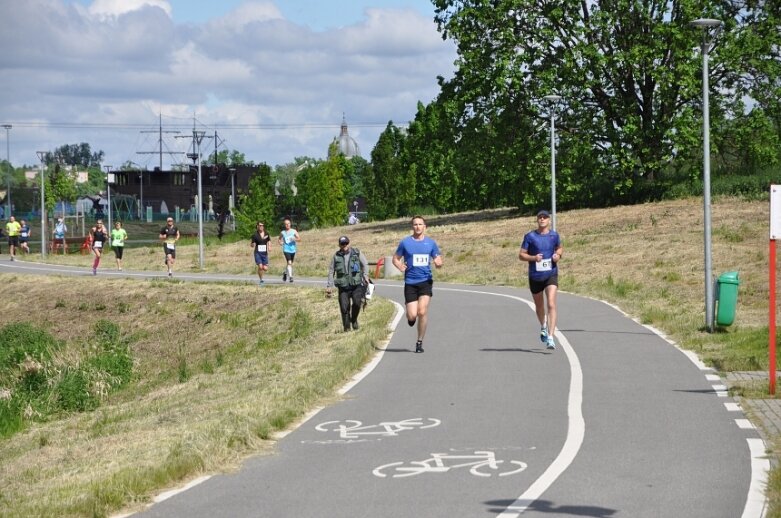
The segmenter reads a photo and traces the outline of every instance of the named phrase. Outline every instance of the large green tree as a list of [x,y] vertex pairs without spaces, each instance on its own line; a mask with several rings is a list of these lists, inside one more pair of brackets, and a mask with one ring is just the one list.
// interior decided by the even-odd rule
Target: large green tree
[[328,159],[308,169],[303,180],[303,194],[306,201],[307,216],[311,224],[316,227],[335,226],[345,222],[347,215],[347,205],[345,194],[344,180],[346,165],[346,160],[344,156],[333,151],[336,144],[332,144]]
[[401,129],[389,122],[371,153],[372,172],[368,177],[369,182],[366,186],[368,211],[371,219],[385,219],[405,215],[414,205],[415,197],[416,179],[407,167],[406,169],[401,159],[405,137]]
[[248,191],[239,195],[239,202],[234,211],[236,220],[238,234],[249,239],[255,231],[257,221],[266,223],[267,232],[273,232],[273,226],[275,211],[275,199],[271,168],[263,162],[249,180]]
[[[632,198],[643,185],[656,179],[676,161],[681,165],[701,154],[701,53],[697,50],[703,35],[689,23],[702,16],[724,20],[725,28],[711,52],[712,120],[716,137],[730,139],[729,122],[756,110],[763,110],[758,118],[779,121],[779,42],[779,2],[673,0],[598,0],[593,2],[521,0],[434,0],[435,19],[444,38],[453,39],[458,49],[457,70],[452,80],[442,81],[442,93],[438,101],[454,109],[454,145],[471,148],[469,153],[459,152],[464,168],[458,174],[466,174],[490,196],[488,183],[506,186],[513,160],[523,182],[517,189],[528,190],[531,182],[540,183],[547,134],[534,128],[544,127],[550,109],[543,97],[556,93],[563,97],[557,117],[560,130],[562,172],[571,183],[562,193],[581,204],[596,204]],[[497,160],[497,150],[516,150]],[[778,129],[778,125],[759,123],[755,127]],[[482,178],[476,168],[491,168]],[[741,101],[745,98],[752,98],[751,107]]]

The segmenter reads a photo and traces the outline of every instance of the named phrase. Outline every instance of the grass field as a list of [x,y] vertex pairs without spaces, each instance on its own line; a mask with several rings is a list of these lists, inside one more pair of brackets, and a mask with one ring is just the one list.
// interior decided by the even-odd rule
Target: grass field
[[[339,334],[338,308],[318,290],[276,286],[260,291],[255,286],[167,282],[45,277],[33,278],[2,275],[6,291],[0,310],[5,317],[36,322],[72,345],[56,361],[77,361],[97,315],[117,322],[132,344],[136,378],[130,385],[106,397],[99,409],[88,413],[56,415],[0,443],[0,509],[10,509],[8,516],[100,515],[147,500],[158,489],[203,472],[231,469],[246,455],[268,450],[270,433],[286,426],[309,407],[331,401],[334,388],[371,355],[372,348],[385,338],[385,326],[392,312],[391,304],[372,301],[360,333]],[[713,200],[713,274],[738,270],[741,281],[736,323],[713,334],[704,331],[702,200],[690,199],[605,209],[558,212],[557,224],[566,249],[561,264],[560,289],[610,301],[640,321],[660,329],[683,348],[690,349],[721,372],[768,369],[768,202],[719,197]],[[446,265],[436,273],[437,281],[526,287],[525,267],[516,259],[523,234],[535,227],[535,219],[506,209],[428,218],[428,234],[439,243]],[[327,262],[343,233],[373,261],[392,254],[399,239],[409,233],[408,219],[304,232],[295,264],[297,276],[326,278]],[[214,273],[255,274],[249,240],[221,244],[209,236],[205,249],[205,270]],[[164,271],[161,246],[130,248],[125,253],[125,269]],[[199,271],[198,248],[192,240],[177,249],[176,272]],[[91,267],[91,256],[71,255],[50,257],[52,263]],[[769,397],[765,386],[734,387],[734,394],[745,397]],[[129,229],[131,239],[155,239],[159,225]],[[279,246],[272,249],[270,276],[281,275],[284,262]],[[769,495],[778,510],[780,477],[775,475]],[[113,254],[107,254],[102,266],[113,269]],[[779,442],[768,445],[775,457]]]

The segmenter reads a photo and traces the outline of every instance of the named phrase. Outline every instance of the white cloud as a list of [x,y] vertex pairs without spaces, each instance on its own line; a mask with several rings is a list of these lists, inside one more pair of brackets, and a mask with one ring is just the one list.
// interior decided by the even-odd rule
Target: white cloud
[[165,0],[96,0],[89,6],[88,11],[91,15],[99,18],[116,17],[134,11],[141,9],[146,6],[159,7],[170,17],[172,13],[171,5]]
[[[66,143],[88,142],[96,150],[105,150],[108,163],[119,164],[126,160],[139,161],[135,153],[146,142],[139,142],[138,128],[65,129],[24,125],[30,121],[155,125],[162,111],[164,124],[188,124],[195,113],[199,121],[217,127],[230,149],[238,149],[257,162],[285,163],[300,155],[323,157],[332,138],[338,134],[343,112],[366,158],[388,119],[401,124],[414,117],[417,101],[428,102],[438,94],[437,75],[451,76],[456,52],[452,43],[442,41],[432,21],[414,10],[368,8],[363,22],[320,32],[286,19],[273,2],[246,2],[227,14],[203,24],[177,24],[167,0],[96,0],[87,9],[65,0],[28,0],[24,2],[0,2],[0,15],[9,29],[0,32],[0,47],[10,51],[0,53],[0,74],[4,79],[4,92],[0,99],[0,121],[15,124],[11,132],[11,158],[13,163],[34,163],[36,149],[50,149]],[[288,129],[220,129],[220,124],[289,125]],[[358,123],[380,124],[361,127]]]

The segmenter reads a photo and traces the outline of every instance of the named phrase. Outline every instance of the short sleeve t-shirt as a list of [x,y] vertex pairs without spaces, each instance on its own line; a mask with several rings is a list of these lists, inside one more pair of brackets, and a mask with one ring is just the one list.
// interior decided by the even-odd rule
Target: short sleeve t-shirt
[[398,245],[395,255],[403,258],[407,268],[405,272],[405,284],[419,284],[432,279],[431,263],[433,259],[441,254],[439,249],[435,241],[428,237],[424,236],[422,240],[417,240],[412,236],[407,236]]
[[262,237],[259,232],[255,232],[251,240],[254,247],[255,252],[259,253],[264,254],[268,253],[268,244],[272,238],[268,234]]
[[165,226],[160,230],[160,235],[165,235],[166,243],[167,244],[171,245],[175,243],[177,232],[178,234],[178,229],[175,225],[171,227]]
[[296,253],[297,249],[297,241],[295,240],[296,232],[293,228],[289,230],[282,230],[281,234],[283,245],[283,252],[288,253]]
[[124,228],[118,229],[111,229],[111,247],[120,247],[124,246],[124,242],[127,238],[127,234]]
[[528,274],[530,279],[537,281],[545,280],[558,273],[557,263],[552,262],[552,256],[556,249],[561,246],[560,238],[556,231],[552,231],[542,234],[535,230],[526,234],[521,245],[521,249],[526,250],[528,254],[533,255],[542,254],[543,260],[539,262],[529,262],[529,269]]

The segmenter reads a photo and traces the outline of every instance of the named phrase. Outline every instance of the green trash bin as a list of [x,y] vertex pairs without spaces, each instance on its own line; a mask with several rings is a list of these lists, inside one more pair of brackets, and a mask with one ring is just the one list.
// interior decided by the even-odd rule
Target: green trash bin
[[716,323],[721,326],[730,326],[734,321],[736,310],[739,280],[737,271],[723,273],[717,280],[718,285],[717,296],[717,308]]

